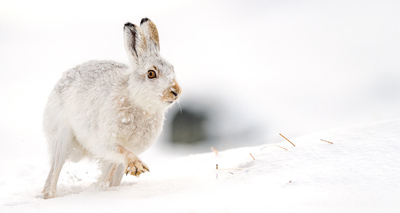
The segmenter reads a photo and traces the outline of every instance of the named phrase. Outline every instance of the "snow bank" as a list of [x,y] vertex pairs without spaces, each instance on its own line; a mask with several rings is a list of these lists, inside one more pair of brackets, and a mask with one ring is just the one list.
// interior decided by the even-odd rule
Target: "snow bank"
[[[297,138],[286,137],[294,143],[295,147],[283,139],[281,143],[224,151],[217,154],[212,152],[204,154],[193,155],[177,159],[158,161],[143,158],[144,162],[150,162],[150,172],[138,178],[130,176],[124,178],[121,186],[104,190],[98,189],[93,183],[99,174],[96,162],[85,161],[77,164],[71,163],[64,168],[59,183],[60,197],[44,201],[40,192],[47,173],[47,166],[43,156],[33,156],[28,160],[2,162],[3,171],[7,171],[0,179],[0,197],[1,201],[0,212],[69,212],[73,211],[86,212],[136,211],[141,212],[247,212],[251,211],[258,212],[394,212],[400,208],[400,185],[398,181],[400,177],[400,120],[389,121],[359,126],[342,128],[320,132]],[[321,139],[333,142],[333,144],[321,141]]]

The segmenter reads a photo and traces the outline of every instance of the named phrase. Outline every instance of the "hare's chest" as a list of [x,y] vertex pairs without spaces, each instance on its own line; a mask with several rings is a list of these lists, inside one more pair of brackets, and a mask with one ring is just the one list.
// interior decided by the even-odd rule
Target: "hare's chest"
[[135,110],[131,107],[127,107],[121,109],[118,116],[118,138],[121,143],[129,148],[135,152],[141,152],[148,148],[157,138],[162,129],[163,121],[163,117],[161,114],[151,115],[143,111]]
[[115,122],[118,124],[118,137],[125,140],[132,135],[137,127],[136,126],[136,120],[137,120],[134,109],[131,106],[127,105],[122,105],[124,106],[120,106],[117,114]]

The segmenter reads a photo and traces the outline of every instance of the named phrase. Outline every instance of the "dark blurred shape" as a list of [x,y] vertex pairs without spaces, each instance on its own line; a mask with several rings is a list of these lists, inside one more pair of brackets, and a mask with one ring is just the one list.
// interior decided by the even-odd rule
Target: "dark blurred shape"
[[175,113],[172,119],[171,136],[171,142],[175,143],[184,144],[192,144],[201,141],[208,140],[207,136],[205,126],[207,119],[206,115],[202,112],[198,112],[184,108],[179,112]]
[[266,143],[265,136],[267,133],[264,121],[259,119],[256,114],[252,113],[252,109],[240,105],[237,100],[226,97],[213,90],[213,92],[206,93],[206,96],[184,93],[188,96],[183,99],[183,101],[170,109],[166,116],[163,134],[161,136],[160,140],[165,142],[163,149],[171,153],[180,154],[190,154],[206,152],[210,152],[210,146],[220,151],[245,146],[252,146]]

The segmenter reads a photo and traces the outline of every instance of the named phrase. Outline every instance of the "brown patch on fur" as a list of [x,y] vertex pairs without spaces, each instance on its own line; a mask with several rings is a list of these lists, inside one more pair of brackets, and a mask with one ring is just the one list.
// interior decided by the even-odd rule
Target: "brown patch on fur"
[[154,23],[150,20],[147,22],[149,26],[149,30],[150,38],[156,45],[158,48],[159,49],[160,49],[159,40],[159,36],[158,31]]
[[177,83],[174,79],[173,84],[172,90],[178,94],[179,95],[175,98],[178,99],[179,98],[181,93],[182,93],[182,91],[178,83]]
[[[162,100],[166,102],[172,102],[178,99],[179,98],[182,91],[180,87],[176,81],[174,80],[172,83],[170,88],[166,89],[163,93]],[[177,94],[176,96],[174,95]]]
[[117,145],[117,149],[120,154],[126,155],[129,151],[130,150],[127,150],[124,146],[120,145]]

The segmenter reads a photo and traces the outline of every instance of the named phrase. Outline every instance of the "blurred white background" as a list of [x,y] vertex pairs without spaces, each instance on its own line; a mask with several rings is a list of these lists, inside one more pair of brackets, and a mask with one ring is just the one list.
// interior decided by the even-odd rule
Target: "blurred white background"
[[[214,142],[221,147],[242,146],[280,141],[279,133],[292,137],[339,126],[400,117],[400,1],[378,0],[294,1],[290,0],[278,1],[266,0],[232,1],[82,1],[72,0],[63,2],[42,0],[32,1],[0,1],[0,140],[3,156],[33,152],[45,153],[45,143],[41,126],[43,109],[51,89],[64,71],[86,61],[94,59],[127,62],[123,45],[122,29],[125,22],[140,23],[141,18],[148,17],[157,25],[160,36],[161,54],[174,65],[178,80],[183,89],[180,107],[196,106],[213,113],[207,124],[207,129],[214,137]],[[177,104],[170,113],[180,111]],[[242,137],[237,137],[237,133],[244,133]],[[243,144],[235,143],[238,138]]]

